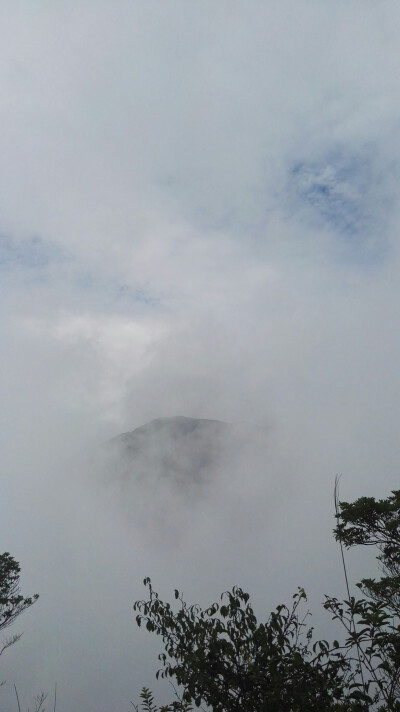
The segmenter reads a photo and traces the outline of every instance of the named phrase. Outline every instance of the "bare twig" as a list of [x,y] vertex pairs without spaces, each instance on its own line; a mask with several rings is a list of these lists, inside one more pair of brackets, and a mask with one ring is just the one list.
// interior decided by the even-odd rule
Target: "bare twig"
[[7,638],[2,641],[3,645],[3,646],[0,650],[0,656],[1,656],[3,652],[14,644],[21,638],[22,634],[21,632],[21,634],[17,634],[9,638]]
[[46,694],[42,690],[35,698],[35,702],[36,704],[35,708],[35,712],[40,712],[46,699],[47,699],[48,694]]
[[21,708],[18,693],[17,688],[14,682],[14,687],[17,700],[18,708],[19,712],[21,712]]

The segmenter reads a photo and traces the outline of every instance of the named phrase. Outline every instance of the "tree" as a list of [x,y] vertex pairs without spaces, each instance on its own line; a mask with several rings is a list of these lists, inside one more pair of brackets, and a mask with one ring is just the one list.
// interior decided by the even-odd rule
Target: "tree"
[[336,648],[331,650],[325,640],[312,645],[312,629],[305,630],[307,614],[299,616],[301,603],[307,599],[302,588],[295,594],[291,608],[280,604],[265,623],[259,623],[249,602],[249,595],[237,587],[221,595],[222,604],[214,603],[204,611],[197,605],[188,606],[177,590],[174,594],[180,605],[178,612],[173,612],[169,603],[164,603],[153,589],[149,579],[144,579],[150,595],[149,601],[136,601],[135,609],[141,611],[136,620],[139,626],[144,621],[148,630],[161,636],[166,650],[159,657],[163,667],[156,677],[174,678],[183,691],[181,700],[173,702],[168,709],[181,711],[185,704],[199,706],[204,704],[215,712],[287,712],[364,709],[350,701],[347,706],[339,705],[344,699],[344,690],[355,679],[351,667]]
[[356,545],[371,546],[376,546],[380,552],[377,558],[379,562],[383,575],[378,581],[374,579],[364,579],[357,585],[364,594],[376,602],[382,604],[395,616],[400,617],[400,490],[392,492],[388,499],[376,501],[373,497],[363,497],[352,503],[342,502],[338,504],[337,518],[338,522],[334,531],[337,540],[341,542],[348,548]]
[[[9,627],[21,613],[31,606],[38,598],[38,593],[31,597],[25,597],[20,594],[20,565],[7,551],[0,556],[0,631]],[[21,637],[20,635],[15,635],[3,640],[3,646],[0,651],[0,655]]]
[[363,497],[352,503],[338,502],[336,510],[337,525],[334,531],[336,539],[347,548],[357,545],[377,547],[379,552],[377,558],[383,575],[379,580],[366,578],[356,585],[367,598],[357,600],[349,594],[348,601],[340,602],[335,598],[327,598],[324,605],[342,624],[347,632],[346,646],[349,657],[353,654],[353,660],[357,661],[364,691],[371,696],[375,704],[383,704],[379,709],[386,710],[400,710],[400,490],[392,492],[388,499],[376,501],[373,497]]
[[[345,546],[375,544],[379,550],[378,558],[385,576],[378,582],[366,578],[358,585],[367,598],[356,601],[350,594],[345,601],[327,597],[324,606],[348,633],[343,642],[312,641],[313,631],[306,624],[308,613],[300,613],[306,598],[304,590],[299,588],[290,607],[280,604],[263,624],[257,621],[247,593],[237,587],[221,595],[221,603],[215,603],[203,610],[197,605],[189,606],[176,589],[177,610],[160,599],[148,578],[144,580],[150,598],[135,603],[137,625],[145,624],[147,629],[162,637],[165,651],[158,656],[162,666],[156,676],[175,680],[181,693],[172,703],[160,708],[160,712],[186,712],[196,706],[219,712],[307,712],[317,711],[350,712],[373,710],[396,712],[400,710],[399,672],[400,668],[399,582],[400,547],[399,534],[400,492],[392,492],[393,496],[379,502],[365,497],[352,504],[337,502],[335,537]],[[141,694],[143,711],[158,712],[151,692],[144,687]]]

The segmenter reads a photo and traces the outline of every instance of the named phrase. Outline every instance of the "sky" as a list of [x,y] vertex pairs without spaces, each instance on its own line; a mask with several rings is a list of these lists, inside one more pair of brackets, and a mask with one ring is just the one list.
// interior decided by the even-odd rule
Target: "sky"
[[[132,604],[145,593],[141,580],[148,575],[166,599],[179,587],[189,600],[207,604],[236,583],[250,592],[261,617],[304,585],[315,617],[324,593],[345,595],[339,553],[332,539],[334,477],[341,473],[341,497],[348,500],[365,495],[384,497],[399,483],[399,276],[400,94],[399,3],[388,0],[276,0],[230,1],[92,0],[41,2],[3,0],[0,11],[0,349],[1,547],[21,563],[23,592],[41,594],[38,603],[13,626],[25,635],[0,661],[2,710],[15,710],[14,682],[26,710],[39,690],[51,691],[57,681],[59,712],[125,710],[143,685],[152,686],[160,646],[135,625]],[[243,422],[267,432],[267,455],[249,467],[233,460],[201,501],[189,504],[175,491],[135,492],[127,503],[118,493],[117,474],[105,472],[104,443],[155,418],[175,415]],[[350,574],[356,582],[372,564],[363,554],[349,553]]]

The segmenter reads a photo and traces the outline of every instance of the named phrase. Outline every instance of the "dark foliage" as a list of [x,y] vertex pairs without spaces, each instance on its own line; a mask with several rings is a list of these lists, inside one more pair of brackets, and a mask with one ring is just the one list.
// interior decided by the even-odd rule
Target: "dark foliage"
[[23,597],[20,593],[19,580],[20,582],[20,566],[7,551],[0,556],[0,630],[8,628],[22,612],[32,605],[38,598],[37,594],[31,597]]
[[[9,627],[21,613],[32,605],[38,598],[37,594],[31,597],[23,597],[20,593],[19,583],[20,577],[20,566],[7,551],[0,556],[0,631]],[[3,639],[0,649],[0,656],[8,648],[19,640],[22,634],[17,634],[10,637]]]
[[352,503],[340,502],[337,509],[337,525],[334,531],[336,538],[347,548],[358,545],[377,547],[379,552],[377,558],[383,575],[378,579],[363,579],[357,585],[366,598],[360,600],[350,597],[348,601],[341,602],[334,598],[327,598],[325,606],[342,624],[347,632],[346,645],[349,657],[358,662],[365,690],[382,710],[400,710],[400,490],[396,490],[385,500],[363,497]]
[[197,605],[188,606],[179,592],[175,590],[176,608],[162,601],[152,587],[150,579],[144,579],[150,598],[135,603],[138,625],[144,623],[147,629],[162,637],[165,652],[158,655],[162,665],[156,676],[175,680],[180,693],[171,704],[157,709],[151,692],[144,688],[142,692],[142,709],[152,712],[183,712],[198,707],[216,712],[365,712],[375,710],[382,712],[400,712],[400,642],[399,603],[400,543],[399,534],[400,490],[387,499],[377,502],[371,498],[363,498],[353,503],[337,503],[335,536],[344,546],[375,545],[379,551],[378,559],[384,575],[379,581],[367,579],[358,584],[366,598],[358,600],[350,596],[344,601],[327,597],[324,606],[347,632],[344,641],[312,641],[313,632],[306,623],[308,613],[300,614],[306,595],[302,588],[294,595],[292,606],[280,605],[262,624],[257,621],[247,593],[237,587],[222,594],[220,603],[214,603],[204,610]]

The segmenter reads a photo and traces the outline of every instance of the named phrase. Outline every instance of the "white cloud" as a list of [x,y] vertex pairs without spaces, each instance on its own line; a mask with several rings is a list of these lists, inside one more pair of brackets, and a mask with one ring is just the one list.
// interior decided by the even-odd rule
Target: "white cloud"
[[[58,680],[65,708],[106,710],[134,696],[140,684],[152,684],[153,644],[137,636],[130,607],[147,573],[168,592],[180,584],[188,594],[214,598],[221,587],[239,583],[253,591],[259,605],[289,598],[297,584],[336,585],[338,570],[326,561],[336,553],[331,538],[331,492],[334,474],[343,472],[343,497],[385,493],[396,484],[398,464],[398,240],[399,214],[393,196],[397,194],[400,158],[398,135],[399,95],[397,85],[399,8],[395,3],[298,1],[242,4],[235,2],[82,2],[74,3],[4,2],[0,54],[0,160],[1,398],[4,427],[0,435],[5,462],[1,516],[4,544],[21,561],[25,588],[41,592],[41,601],[21,624],[27,634],[7,660],[6,678],[17,679],[25,696]],[[269,429],[270,459],[245,487],[236,471],[231,484],[196,514],[182,541],[148,541],[140,528],[124,519],[102,484],[97,485],[91,459],[105,439],[161,415],[175,414],[255,422]],[[77,648],[84,650],[85,665],[77,662]]]

